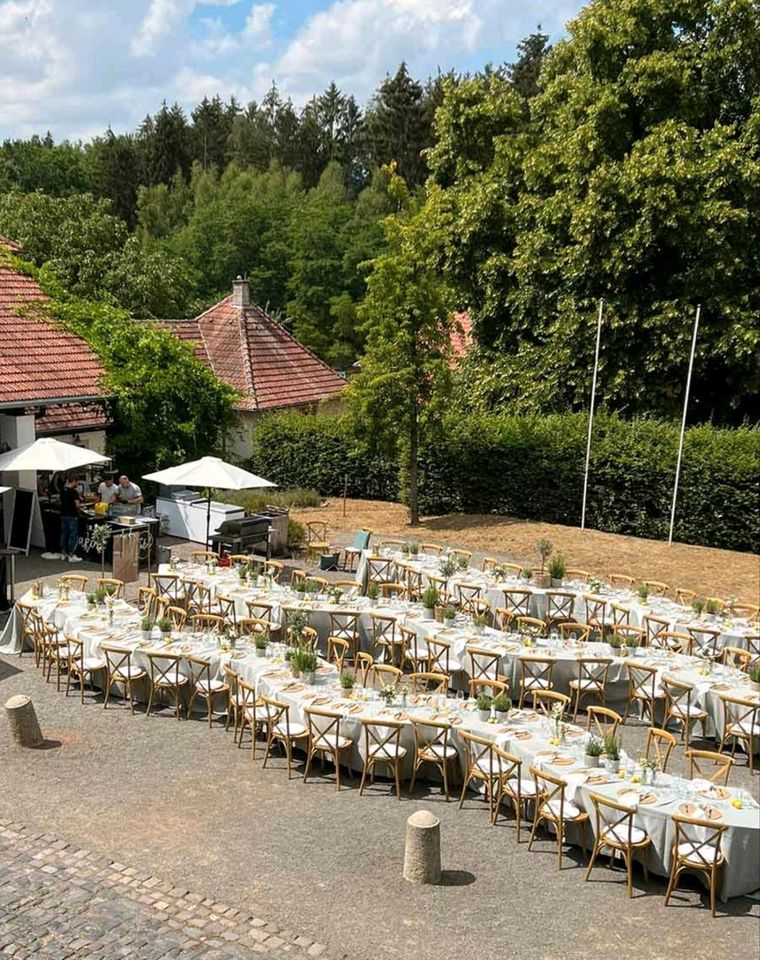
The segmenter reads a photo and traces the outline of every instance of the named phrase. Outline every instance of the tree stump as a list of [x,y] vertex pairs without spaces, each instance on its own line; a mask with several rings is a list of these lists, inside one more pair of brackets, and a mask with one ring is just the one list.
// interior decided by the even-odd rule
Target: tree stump
[[8,722],[13,740],[20,746],[29,747],[37,747],[42,743],[43,739],[33,704],[31,698],[25,695],[15,695],[6,701],[5,705]]
[[431,812],[420,810],[410,816],[407,821],[405,843],[404,878],[412,884],[436,884],[440,882],[441,872],[440,841],[440,821]]

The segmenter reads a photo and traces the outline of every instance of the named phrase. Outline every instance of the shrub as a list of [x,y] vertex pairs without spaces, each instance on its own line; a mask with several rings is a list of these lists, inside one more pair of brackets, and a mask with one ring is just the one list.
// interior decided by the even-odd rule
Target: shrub
[[243,508],[249,514],[259,514],[269,505],[289,509],[293,508],[318,507],[322,501],[319,492],[312,488],[295,487],[290,489],[276,490],[269,488],[258,490],[245,490],[221,492],[214,497],[220,501],[237,505]]

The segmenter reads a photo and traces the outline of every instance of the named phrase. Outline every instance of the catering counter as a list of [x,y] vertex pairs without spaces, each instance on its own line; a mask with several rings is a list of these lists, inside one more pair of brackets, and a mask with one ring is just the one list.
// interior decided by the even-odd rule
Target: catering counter
[[[153,517],[139,516],[116,517],[112,518],[95,516],[94,511],[84,509],[79,516],[77,553],[81,558],[100,563],[101,558],[92,541],[92,531],[99,524],[108,524],[111,528],[112,535],[107,544],[105,554],[105,563],[111,566],[113,559],[114,538],[123,534],[135,532],[139,534],[138,548],[140,566],[156,565],[157,541],[159,534],[159,520]],[[42,516],[46,550],[55,553],[60,552],[60,512],[53,506],[42,505]]]

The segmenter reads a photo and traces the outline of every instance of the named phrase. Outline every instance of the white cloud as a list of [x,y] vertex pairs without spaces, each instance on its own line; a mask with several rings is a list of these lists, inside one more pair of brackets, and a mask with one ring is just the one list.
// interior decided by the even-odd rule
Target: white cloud
[[117,131],[134,129],[147,112],[155,112],[163,99],[191,108],[203,94],[235,95],[241,102],[261,97],[274,78],[282,92],[301,104],[332,81],[364,102],[384,76],[405,59],[413,76],[424,77],[442,69],[512,56],[514,43],[541,23],[553,33],[579,8],[583,0],[332,0],[319,11],[306,15],[292,36],[282,36],[287,0],[260,3],[253,0],[53,0],[0,0],[0,136],[26,136],[51,130],[56,139],[86,137],[111,125]]

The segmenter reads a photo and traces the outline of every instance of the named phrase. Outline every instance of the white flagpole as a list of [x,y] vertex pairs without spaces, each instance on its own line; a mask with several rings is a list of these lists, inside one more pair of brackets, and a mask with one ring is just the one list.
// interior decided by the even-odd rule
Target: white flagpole
[[581,525],[581,529],[585,529],[586,506],[587,498],[592,432],[594,413],[600,345],[604,301],[600,298],[599,303],[597,332],[590,409],[584,477]]
[[668,543],[672,545],[673,537],[675,516],[683,447],[692,375],[701,310],[701,304],[698,304],[696,310],[687,379],[677,461],[671,513]]

